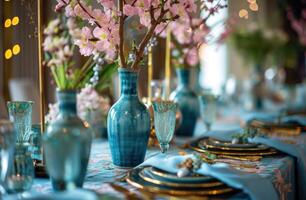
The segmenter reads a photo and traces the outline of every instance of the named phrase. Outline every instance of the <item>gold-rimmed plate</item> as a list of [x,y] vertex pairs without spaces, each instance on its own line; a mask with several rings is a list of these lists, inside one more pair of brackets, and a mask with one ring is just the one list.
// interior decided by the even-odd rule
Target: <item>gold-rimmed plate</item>
[[206,176],[198,174],[191,174],[190,176],[180,177],[179,177],[175,174],[170,173],[153,167],[148,168],[148,169],[150,173],[159,179],[161,179],[173,182],[193,183],[200,183],[212,181],[214,180],[214,178],[209,176]]
[[270,148],[264,151],[231,151],[217,150],[213,150],[202,148],[201,149],[198,145],[198,142],[194,142],[196,143],[192,143],[190,146],[191,149],[194,150],[198,152],[205,153],[209,153],[219,155],[224,155],[241,156],[267,156],[274,155],[278,153],[278,151],[272,148]]
[[210,182],[199,183],[193,183],[187,182],[189,183],[179,182],[173,182],[159,179],[150,173],[149,168],[143,168],[139,173],[139,175],[142,179],[146,181],[157,185],[174,187],[175,188],[209,188],[216,187],[224,185],[222,182],[216,180],[216,179]]
[[258,146],[260,144],[252,143],[246,143],[238,144],[234,144],[230,141],[220,140],[214,138],[208,137],[202,139],[208,140],[207,141],[207,143],[214,146],[224,147],[235,148],[254,148]]
[[159,185],[149,182],[146,181],[139,176],[139,174],[143,168],[136,168],[129,172],[126,181],[131,185],[137,188],[148,191],[148,192],[164,194],[180,196],[211,196],[228,194],[234,192],[235,190],[225,185],[220,186],[211,188],[176,188],[169,186],[163,186]]
[[266,145],[260,144],[254,147],[246,147],[248,146],[243,147],[229,146],[226,147],[222,146],[214,145],[214,143],[212,143],[210,139],[206,138],[205,138],[201,140],[200,140],[198,144],[198,145],[200,148],[209,149],[221,150],[228,151],[261,151],[268,150],[270,147]]

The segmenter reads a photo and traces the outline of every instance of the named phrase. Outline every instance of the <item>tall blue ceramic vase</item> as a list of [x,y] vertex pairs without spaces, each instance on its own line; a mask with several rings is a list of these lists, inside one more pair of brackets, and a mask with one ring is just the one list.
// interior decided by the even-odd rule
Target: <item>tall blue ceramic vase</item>
[[189,85],[190,79],[190,71],[187,69],[177,69],[178,85],[175,91],[171,92],[170,99],[177,103],[178,103],[182,116],[182,121],[179,127],[175,133],[175,135],[180,136],[188,137],[193,135],[196,124],[199,114],[198,115],[199,109],[199,105],[196,93],[193,91]]
[[86,173],[90,153],[92,137],[92,132],[90,128],[84,124],[82,120],[77,116],[76,103],[76,91],[57,91],[57,95],[59,106],[59,117],[48,125],[46,133],[43,138],[44,152],[45,155],[47,168],[52,184],[54,190],[60,190],[73,189],[77,187],[82,187]]
[[138,77],[138,73],[121,68],[119,70],[119,74],[121,89],[121,94],[119,99],[111,108],[108,114],[107,124],[109,145],[110,147],[113,164],[120,167],[134,167],[142,163],[145,157],[150,130],[150,116],[147,107],[139,100],[137,87]]

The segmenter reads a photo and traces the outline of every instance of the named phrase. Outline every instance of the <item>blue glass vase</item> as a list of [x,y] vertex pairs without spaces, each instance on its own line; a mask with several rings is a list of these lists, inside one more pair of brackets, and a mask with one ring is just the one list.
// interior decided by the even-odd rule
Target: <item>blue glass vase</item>
[[108,130],[108,136],[112,159],[114,165],[122,167],[135,167],[143,162],[145,157],[150,130],[150,116],[147,107],[139,100],[137,87],[138,75],[137,73],[120,68],[119,70],[119,74],[121,85],[121,94],[119,99],[111,108],[108,114],[107,124]]
[[182,116],[182,120],[180,125],[174,135],[188,137],[193,135],[196,124],[199,114],[199,105],[196,93],[189,87],[190,71],[187,69],[177,69],[176,72],[177,72],[178,80],[178,85],[175,91],[171,92],[170,99],[177,103],[181,112]]
[[73,189],[77,187],[82,187],[86,173],[90,153],[92,137],[92,130],[77,116],[76,103],[76,91],[57,91],[57,95],[59,106],[59,114],[56,120],[55,120],[49,124],[46,133],[43,137],[44,154],[45,154],[47,168],[52,184],[54,190],[60,190]]

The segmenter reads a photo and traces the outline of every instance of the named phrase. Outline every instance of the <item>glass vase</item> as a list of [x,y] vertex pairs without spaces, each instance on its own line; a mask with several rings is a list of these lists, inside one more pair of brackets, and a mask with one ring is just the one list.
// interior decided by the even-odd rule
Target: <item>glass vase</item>
[[176,70],[178,78],[178,85],[175,91],[171,92],[170,99],[177,103],[178,103],[179,109],[181,111],[182,119],[181,123],[176,132],[174,133],[178,136],[193,136],[194,131],[199,114],[198,112],[199,108],[199,105],[196,93],[191,89],[189,85],[190,81],[190,70],[181,68]]
[[14,159],[12,168],[10,173],[8,174],[6,184],[6,189],[9,193],[13,193],[26,191],[30,189],[33,183],[34,177],[34,170],[33,161],[31,157],[31,155],[28,149],[30,145],[26,144],[23,144],[17,143],[15,147]]
[[119,99],[111,108],[108,114],[107,124],[109,144],[114,165],[122,167],[134,167],[142,163],[145,157],[150,131],[150,116],[147,107],[139,100],[137,87],[138,75],[137,73],[121,68],[119,70],[119,74],[121,86],[121,94]]
[[7,102],[7,104],[9,115],[10,120],[14,123],[14,125],[16,132],[16,142],[19,143],[28,143],[30,138],[31,133],[32,119],[32,108],[33,102],[31,101],[9,101],[11,102]]
[[59,105],[59,114],[57,118],[49,124],[46,132],[43,137],[43,144],[46,163],[47,168],[52,184],[54,190],[62,190],[73,189],[77,187],[82,187],[85,177],[87,169],[90,153],[92,137],[92,130],[77,116],[76,103],[76,91],[57,91],[57,97]]

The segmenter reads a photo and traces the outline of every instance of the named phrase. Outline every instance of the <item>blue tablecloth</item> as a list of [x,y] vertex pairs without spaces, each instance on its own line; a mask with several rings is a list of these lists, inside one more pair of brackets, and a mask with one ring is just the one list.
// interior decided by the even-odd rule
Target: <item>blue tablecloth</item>
[[[142,194],[135,188],[129,185],[125,182],[119,182],[119,179],[125,176],[126,170],[117,168],[112,165],[108,143],[104,140],[96,140],[93,144],[87,177],[83,188],[91,189],[99,193],[106,193],[114,195],[119,198],[126,198],[123,194],[114,190],[109,183],[116,183],[124,187],[141,198]],[[270,181],[273,185],[279,196],[279,199],[296,199],[297,188],[296,183],[298,179],[296,175],[296,161],[294,157],[284,154],[271,157],[267,157],[261,160],[259,166],[257,173],[260,176]],[[48,193],[52,192],[50,181],[47,179],[42,179],[36,178],[34,184],[30,192],[31,194],[38,193]],[[239,128],[239,121],[235,120],[224,120],[219,123],[214,124],[213,129],[224,130],[231,130],[234,128]],[[283,140],[284,142],[293,143],[302,140],[306,141],[305,135],[304,135],[293,138],[288,138]],[[251,197],[241,192],[232,196],[232,199],[249,199]],[[197,136],[204,135],[205,130],[200,122],[196,130]],[[151,157],[160,151],[156,148],[152,148],[147,151],[147,158]],[[176,153],[180,150],[172,146],[170,151]],[[161,197],[155,194],[155,199],[164,199],[165,195]],[[214,136],[217,136],[216,131]],[[235,116],[231,116],[233,119]],[[183,141],[186,142],[185,138]]]

